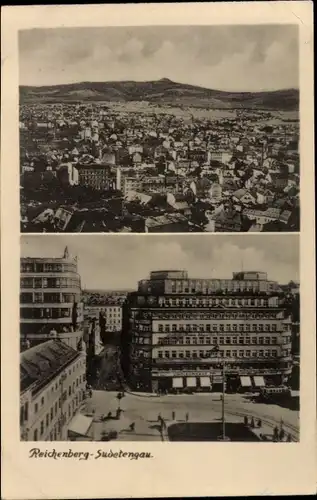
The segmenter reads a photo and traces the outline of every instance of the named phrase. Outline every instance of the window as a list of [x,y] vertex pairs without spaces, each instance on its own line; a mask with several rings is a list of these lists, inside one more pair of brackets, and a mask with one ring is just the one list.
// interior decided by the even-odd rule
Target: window
[[186,344],[190,344],[190,337],[186,337],[185,340]]
[[211,341],[210,337],[206,337],[205,341],[206,339],[206,344],[210,344],[211,342]]
[[274,333],[277,329],[277,325],[276,324],[272,324],[271,327],[271,331],[274,331]]
[[34,406],[34,413],[37,413],[38,411],[38,403],[35,403]]
[[211,325],[210,324],[206,324],[206,331],[209,332],[211,331]]
[[259,337],[259,344],[262,345],[263,345],[264,341],[264,338],[263,337]]
[[200,350],[199,352],[199,356],[200,358],[204,358],[204,351]]
[[53,406],[50,411],[50,419],[52,422],[53,418]]
[[193,337],[192,339],[192,343],[195,344],[197,344],[197,337]]
[[49,414],[47,414],[46,417],[46,427],[50,426],[49,425]]
[[226,357],[230,357],[231,355],[231,351],[230,350],[226,350]]
[[263,357],[264,351],[263,350],[259,350],[259,356],[262,357]]
[[246,356],[249,357],[251,356],[251,351],[250,350],[246,350]]
[[277,337],[271,337],[271,344],[277,344]]
[[197,358],[197,351],[193,351],[192,353],[192,357],[195,358]]
[[251,342],[252,340],[252,344],[257,344],[257,338],[256,337],[252,337]]
[[170,357],[170,352],[169,351],[165,351],[165,357],[168,358]]
[[270,342],[270,338],[269,337],[265,337],[264,340],[264,344],[269,344]]
[[239,337],[239,344],[243,344],[244,342],[244,338],[243,337]]
[[177,355],[176,351],[172,351],[172,358],[176,358],[177,356]]
[[237,331],[237,324],[232,324],[232,331]]
[[199,344],[204,344],[204,337],[199,337]]
[[219,343],[222,344],[224,344],[224,337],[220,337],[219,339]]
[[38,440],[38,430],[36,429],[35,428],[33,436],[33,440],[36,441]]
[[158,358],[162,358],[163,356],[163,352],[162,351],[158,351]]
[[168,332],[166,333],[170,332],[170,326],[171,325],[167,324],[165,326],[165,332]]
[[186,358],[190,358],[190,351],[185,351],[185,354]]
[[158,330],[159,332],[163,332],[163,325],[161,324],[158,325]]
[[179,358],[184,358],[184,354],[181,350],[181,352],[179,352]]
[[245,344],[250,344],[250,337],[246,337],[245,342],[247,343]]
[[55,409],[54,413],[55,411],[55,417],[57,413],[57,401],[55,404],[54,411]]
[[232,353],[232,357],[237,357],[237,351],[233,350]]
[[44,432],[44,421],[41,421],[40,428],[40,434],[42,435]]
[[41,406],[45,405],[44,404],[44,397],[42,397],[41,400]]
[[244,357],[244,350],[239,350],[239,357]]
[[232,344],[237,344],[237,337],[232,337]]

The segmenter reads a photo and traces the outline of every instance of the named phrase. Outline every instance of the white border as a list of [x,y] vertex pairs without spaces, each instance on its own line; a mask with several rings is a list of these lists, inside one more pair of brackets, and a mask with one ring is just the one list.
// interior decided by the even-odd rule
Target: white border
[[[2,146],[1,150],[2,222],[2,381],[3,495],[6,499],[144,497],[266,495],[315,493],[316,441],[315,406],[316,392],[315,348],[314,231],[313,108],[313,47],[312,2],[282,2],[270,2],[120,5],[4,7],[2,13]],[[258,444],[158,443],[111,443],[111,449],[150,450],[156,459],[132,461],[117,460],[99,461],[32,461],[28,459],[29,443],[20,443],[18,427],[19,305],[19,206],[18,93],[18,69],[17,30],[33,27],[86,26],[245,24],[264,24],[269,23],[298,24],[300,28],[300,80],[301,98],[300,107],[301,129],[301,295],[301,443],[283,445],[267,443],[258,450]],[[85,442],[85,450],[96,450],[101,446]],[[58,450],[69,450],[69,443],[57,443]],[[72,443],[72,449],[83,449],[83,443]],[[118,237],[115,235],[100,235],[100,237]],[[275,233],[277,238],[284,236]],[[217,235],[205,235],[211,238]]]

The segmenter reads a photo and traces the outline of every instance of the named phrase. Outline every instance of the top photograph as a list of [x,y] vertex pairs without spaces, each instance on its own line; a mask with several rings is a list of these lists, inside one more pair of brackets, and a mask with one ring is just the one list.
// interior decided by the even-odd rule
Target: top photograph
[[20,151],[20,232],[37,233],[81,233],[300,232],[299,79],[299,31],[297,25],[267,25],[164,26],[32,29],[19,31],[19,129]]

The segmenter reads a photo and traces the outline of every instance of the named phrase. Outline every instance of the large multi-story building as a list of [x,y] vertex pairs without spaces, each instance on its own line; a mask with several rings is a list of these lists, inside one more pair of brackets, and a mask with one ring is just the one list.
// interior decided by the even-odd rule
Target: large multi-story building
[[52,338],[59,338],[76,350],[83,333],[83,305],[81,301],[81,282],[77,267],[77,259],[70,256],[66,246],[63,257],[59,258],[21,258],[20,301],[20,331],[22,348],[27,348]]
[[291,345],[291,321],[279,301],[280,285],[267,279],[267,274],[262,272],[239,272],[233,274],[233,279],[190,279],[186,271],[156,271],[151,273],[150,279],[139,281],[137,291],[129,294],[124,309],[122,345],[122,363],[126,378],[133,387],[149,391],[166,390],[193,390],[219,390],[223,381],[223,365],[225,365],[225,380],[228,390],[235,391],[242,387],[260,386],[266,384],[279,384],[286,381],[292,370]]
[[23,441],[54,441],[67,440],[71,422],[78,410],[85,396],[86,380],[86,357],[85,350],[77,351],[58,340],[51,340],[35,346],[25,351],[20,354],[20,436]]
[[116,180],[111,172],[111,168],[109,165],[101,164],[77,164],[76,168],[78,171],[79,180],[79,184],[84,186],[93,188],[97,190],[110,190],[115,189],[116,185]]

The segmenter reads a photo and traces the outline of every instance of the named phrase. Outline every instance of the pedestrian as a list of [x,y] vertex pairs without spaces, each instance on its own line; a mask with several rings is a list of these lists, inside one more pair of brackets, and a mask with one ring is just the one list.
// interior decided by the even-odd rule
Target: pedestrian
[[260,428],[262,427],[262,423],[261,419],[258,419],[257,423],[257,427]]
[[130,427],[130,430],[133,431],[135,430],[135,422],[132,422],[129,427]]
[[248,426],[248,417],[246,416],[244,416],[244,425],[247,426]]
[[175,411],[173,411],[172,414],[172,419],[174,422],[175,418]]
[[277,426],[275,426],[273,432],[273,440],[274,442],[278,442],[279,438],[279,431]]
[[251,428],[255,428],[255,424],[253,416],[251,419],[251,425],[250,423]]
[[285,436],[285,432],[283,428],[281,428],[279,434],[279,440],[282,441],[283,441]]
[[158,417],[158,421],[161,422],[162,420],[161,414],[159,412]]
[[187,412],[185,416],[186,422],[188,422],[189,418],[189,413]]

